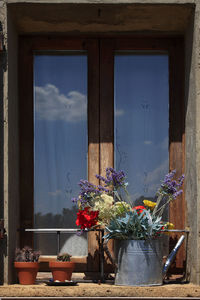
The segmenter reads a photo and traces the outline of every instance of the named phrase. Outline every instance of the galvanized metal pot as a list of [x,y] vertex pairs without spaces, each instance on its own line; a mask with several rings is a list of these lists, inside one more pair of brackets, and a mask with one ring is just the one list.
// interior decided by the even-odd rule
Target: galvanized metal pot
[[162,285],[163,281],[162,276],[162,243],[160,239],[156,239],[152,240],[115,240],[115,257],[117,260],[117,266],[115,280],[115,285],[141,286],[158,285]]

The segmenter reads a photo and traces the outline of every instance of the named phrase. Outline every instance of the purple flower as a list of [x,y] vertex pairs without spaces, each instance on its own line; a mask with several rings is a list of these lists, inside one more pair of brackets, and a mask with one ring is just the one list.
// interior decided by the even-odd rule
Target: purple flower
[[99,192],[100,191],[107,193],[110,193],[110,190],[100,185],[98,185]]
[[94,197],[99,196],[103,191],[104,193],[106,189],[103,188],[105,187],[97,186],[86,180],[80,180],[78,184],[80,187],[80,192],[78,197],[76,198],[71,198],[72,202],[77,203],[79,200],[82,205],[83,205],[87,203],[90,204],[90,202]]
[[80,192],[77,198],[72,198],[72,202],[76,203],[79,202],[83,207],[88,205],[91,206],[89,205],[93,206],[94,198],[99,197],[102,193],[106,193],[110,195],[114,195],[112,190],[107,188],[107,187],[112,186],[115,193],[117,189],[121,187],[126,188],[127,183],[125,181],[125,173],[122,171],[117,171],[111,167],[106,169],[106,177],[104,177],[100,175],[96,175],[96,179],[97,178],[103,182],[103,184],[101,185],[95,185],[87,180],[83,180],[82,178],[78,184],[80,187]]
[[176,170],[174,170],[165,176],[165,177],[162,184],[161,183],[161,187],[157,193],[167,195],[173,198],[174,199],[180,195],[183,191],[179,188],[182,186],[185,176],[183,175],[181,175],[179,179],[176,181],[177,180],[173,180],[173,178],[176,172]]
[[74,198],[76,197],[72,198],[71,200],[73,203],[77,203],[78,199],[79,198]]
[[104,182],[106,187],[111,185],[115,188],[124,187],[125,185],[125,173],[122,171],[117,171],[111,167],[106,169],[106,177],[104,177],[100,175],[96,175],[96,179],[97,178]]

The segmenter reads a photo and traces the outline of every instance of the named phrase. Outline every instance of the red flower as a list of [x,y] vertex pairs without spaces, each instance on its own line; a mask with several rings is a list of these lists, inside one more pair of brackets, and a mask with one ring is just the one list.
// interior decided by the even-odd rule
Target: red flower
[[[159,236],[165,228],[163,225],[161,228],[161,231],[158,231],[156,234],[156,236]],[[161,223],[162,223],[162,222],[161,221]]]
[[138,214],[142,213],[142,211],[146,208],[143,206],[136,206],[132,208],[133,212],[135,209]]
[[98,217],[99,211],[92,211],[87,207],[83,210],[79,210],[78,214],[77,212],[77,217],[76,224],[77,226],[81,226],[81,229],[90,228],[97,224],[98,220]]

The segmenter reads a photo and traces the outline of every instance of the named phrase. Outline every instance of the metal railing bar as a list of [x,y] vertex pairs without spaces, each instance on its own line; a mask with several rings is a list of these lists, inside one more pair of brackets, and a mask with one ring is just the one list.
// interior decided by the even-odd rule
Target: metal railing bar
[[[61,232],[72,233],[81,232],[83,231],[79,229],[65,228],[31,228],[27,228],[23,230],[27,232],[40,232],[38,233],[44,232],[48,232],[57,233],[58,231]],[[189,230],[181,229],[169,229],[165,230],[161,230],[164,232],[183,232],[187,233],[191,232]],[[90,229],[84,229],[83,232],[85,232],[94,231]],[[95,232],[96,231],[101,231],[104,229],[94,229]]]
[[167,229],[165,230],[161,230],[164,232],[173,232],[171,233],[175,232],[179,232],[188,233],[191,232],[189,230],[181,229]]
[[[65,233],[63,232],[68,233],[77,233],[82,231],[80,229],[76,229],[62,228],[43,228],[31,229],[27,228],[29,229],[23,229],[27,232],[43,233],[55,233],[60,232]],[[86,232],[88,231],[83,231]]]

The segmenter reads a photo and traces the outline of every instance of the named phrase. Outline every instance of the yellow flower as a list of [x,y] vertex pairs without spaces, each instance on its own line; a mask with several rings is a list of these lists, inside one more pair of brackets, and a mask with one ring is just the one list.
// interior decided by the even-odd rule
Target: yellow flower
[[[173,227],[175,227],[173,223],[167,222],[164,224],[164,229],[167,229],[165,230],[170,229],[168,230],[173,229],[175,228]],[[165,232],[165,235],[170,235],[170,232]]]
[[150,208],[151,209],[153,209],[156,205],[156,203],[149,200],[143,200],[144,205]]
[[174,229],[174,227],[175,227],[173,223],[168,222],[165,224],[165,228],[171,230],[169,229]]

